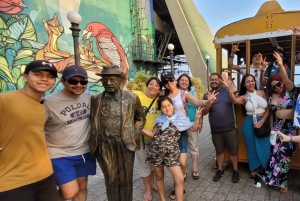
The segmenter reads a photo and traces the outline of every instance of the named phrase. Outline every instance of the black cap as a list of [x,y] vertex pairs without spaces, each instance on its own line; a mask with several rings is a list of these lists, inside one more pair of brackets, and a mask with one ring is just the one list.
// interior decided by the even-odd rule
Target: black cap
[[37,60],[33,61],[28,64],[27,65],[25,69],[24,74],[28,74],[30,72],[28,71],[37,72],[42,71],[46,70],[44,71],[49,71],[53,76],[57,77],[57,70],[53,64],[47,61],[41,60]]
[[175,79],[174,75],[170,72],[168,70],[167,72],[163,72],[161,75],[161,79],[162,81],[166,79],[166,78]]
[[70,79],[71,77],[78,76],[85,77],[83,78],[88,78],[88,76],[86,70],[80,66],[76,65],[72,65],[74,66],[69,66],[64,69],[62,75],[63,78],[66,79]]

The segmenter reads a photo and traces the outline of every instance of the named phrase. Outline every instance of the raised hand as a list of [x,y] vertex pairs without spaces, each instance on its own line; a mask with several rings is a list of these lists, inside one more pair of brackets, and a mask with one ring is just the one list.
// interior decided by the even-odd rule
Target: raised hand
[[266,61],[266,57],[265,57],[261,65],[262,65],[262,70],[265,70],[266,68],[269,64],[270,63]]
[[199,118],[203,115],[202,114],[203,107],[198,107],[198,108],[195,115],[195,119],[201,119]]
[[231,53],[236,53],[236,52],[241,50],[238,49],[239,43],[234,43],[232,44]]
[[294,27],[294,28],[290,26],[290,27],[293,32],[292,36],[293,35],[300,36],[300,30],[299,23],[296,24],[298,25]]
[[274,51],[273,56],[275,57],[276,61],[278,64],[278,65],[282,65],[283,67],[283,63],[282,58],[278,53]]
[[220,80],[225,86],[228,90],[235,91],[235,86],[231,78],[229,77],[228,76],[226,73],[222,73],[222,81],[220,78]]
[[209,92],[207,93],[207,97],[209,102],[212,103],[217,99],[216,96],[220,93],[215,91],[215,89],[213,92]]

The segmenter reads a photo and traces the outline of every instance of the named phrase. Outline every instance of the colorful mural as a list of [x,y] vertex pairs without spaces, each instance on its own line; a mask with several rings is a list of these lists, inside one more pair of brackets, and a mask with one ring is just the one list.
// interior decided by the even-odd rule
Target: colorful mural
[[[152,1],[140,1],[146,5],[134,4],[129,0],[114,0],[108,1],[104,0],[100,2],[96,0],[70,0],[66,1],[62,0],[1,0],[0,9],[0,92],[19,89],[24,86],[23,80],[21,76],[25,68],[26,64],[34,60],[46,60],[52,62],[60,73],[66,67],[74,64],[73,40],[71,32],[69,29],[70,23],[66,18],[66,14],[70,11],[76,11],[80,13],[83,19],[80,25],[81,30],[79,43],[80,57],[80,65],[84,67],[87,71],[89,76],[89,90],[93,92],[98,92],[102,90],[101,83],[99,83],[100,77],[94,74],[99,73],[104,65],[115,64],[119,66],[122,71],[126,73],[130,72],[128,77],[132,77],[138,69],[144,69],[144,65],[138,65],[133,62],[133,44],[139,41],[142,48],[141,52],[145,55],[151,55],[151,59],[155,58],[154,25],[152,10]],[[133,23],[133,18],[137,19],[132,12],[134,6],[147,12],[147,16],[143,18],[143,25],[139,39],[135,38]],[[61,89],[62,86],[57,78],[57,84],[49,93]]]

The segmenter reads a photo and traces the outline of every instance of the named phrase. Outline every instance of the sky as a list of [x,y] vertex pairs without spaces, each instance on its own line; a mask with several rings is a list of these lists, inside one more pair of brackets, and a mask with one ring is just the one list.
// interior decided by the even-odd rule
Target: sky
[[[199,13],[203,16],[211,30],[214,35],[217,30],[230,23],[246,18],[255,16],[260,7],[267,0],[194,0],[195,5]],[[300,0],[277,0],[281,6],[283,10],[287,11],[288,10],[300,10]],[[299,21],[300,23],[300,18]]]

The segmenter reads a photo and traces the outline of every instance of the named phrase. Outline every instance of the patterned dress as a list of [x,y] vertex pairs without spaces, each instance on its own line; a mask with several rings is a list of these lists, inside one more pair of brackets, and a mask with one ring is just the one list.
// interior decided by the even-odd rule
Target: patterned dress
[[181,136],[181,132],[188,129],[194,125],[190,122],[189,118],[185,116],[175,112],[175,113],[172,117],[168,117],[164,114],[160,114],[157,118],[155,124],[157,127],[157,131],[154,135],[152,144],[151,144],[148,156],[146,159],[146,163],[151,163],[155,166],[164,166],[168,167],[175,166],[179,166],[180,164],[179,155],[180,157],[180,151],[178,142]]
[[[280,139],[278,134],[276,141],[276,144],[275,144],[271,153],[271,157],[268,166],[264,175],[262,178],[267,185],[276,186],[282,188],[287,188],[288,186],[287,174],[289,170],[290,166],[290,159],[294,153],[295,147],[294,143],[290,142],[285,142],[281,143]],[[272,95],[269,99],[269,105],[271,112],[275,112],[280,109],[290,109],[295,108],[297,94],[296,91],[296,86],[291,91],[287,90],[286,91],[283,97],[278,99],[278,105],[272,105],[271,102]],[[281,132],[289,136],[296,136],[296,129],[293,125],[293,119],[281,119],[274,116],[273,130]]]

